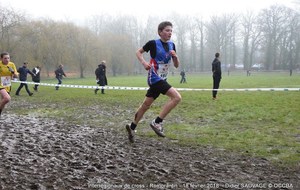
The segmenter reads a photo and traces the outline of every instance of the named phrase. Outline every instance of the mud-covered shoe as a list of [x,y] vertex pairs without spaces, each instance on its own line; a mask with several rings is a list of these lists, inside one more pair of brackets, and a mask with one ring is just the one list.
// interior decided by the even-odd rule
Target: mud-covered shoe
[[153,120],[150,124],[150,126],[158,136],[163,137],[165,137],[163,126],[163,125],[162,121],[161,123],[155,123],[155,120]]
[[127,124],[126,127],[126,129],[128,133],[128,138],[131,143],[134,143],[135,139],[135,130],[133,130],[129,127],[131,126]]

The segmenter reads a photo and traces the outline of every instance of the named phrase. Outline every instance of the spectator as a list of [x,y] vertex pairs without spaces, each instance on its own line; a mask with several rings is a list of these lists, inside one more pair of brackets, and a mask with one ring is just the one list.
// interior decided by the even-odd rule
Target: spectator
[[213,80],[213,89],[212,93],[213,99],[214,101],[217,97],[217,94],[219,87],[220,82],[222,77],[220,76],[222,75],[221,68],[221,63],[219,59],[220,55],[220,53],[216,53],[215,56],[215,58],[212,63]]
[[180,73],[181,77],[181,79],[180,83],[186,83],[186,75],[184,70],[183,69]]
[[19,75],[19,79],[21,82],[19,87],[16,92],[17,97],[18,96],[21,94],[19,94],[21,89],[25,86],[25,88],[29,96],[32,96],[33,95],[32,91],[31,93],[28,87],[27,80],[27,74],[29,73],[31,75],[36,75],[34,74],[27,68],[28,64],[28,62],[24,62],[22,68],[21,66],[18,70]]
[[38,86],[40,85],[36,83],[40,83],[40,73],[41,69],[40,66],[35,66],[37,67],[33,68],[32,73],[35,75],[32,75],[32,81],[35,82],[34,89],[37,93],[38,90]]
[[[108,84],[107,82],[106,71],[106,67],[104,59],[98,66],[99,67],[95,70],[96,80],[98,85],[102,87],[101,90],[101,94],[104,94],[104,89],[103,87]],[[99,89],[98,89],[99,88],[95,89],[95,95]]]
[[63,65],[61,63],[55,71],[55,74],[56,78],[58,81],[58,83],[55,88],[57,91],[59,88],[60,84],[62,84],[63,75],[65,78],[66,76],[66,75],[63,69]]

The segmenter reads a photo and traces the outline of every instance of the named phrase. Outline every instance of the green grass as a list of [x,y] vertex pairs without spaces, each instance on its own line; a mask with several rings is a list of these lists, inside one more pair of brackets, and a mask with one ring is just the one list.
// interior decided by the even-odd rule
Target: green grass
[[[263,157],[277,164],[288,166],[299,166],[300,160],[300,91],[269,91],[265,92],[259,91],[250,92],[224,91],[219,92],[219,100],[211,101],[211,91],[180,91],[183,101],[167,116],[165,124],[167,137],[180,144],[196,146],[211,146],[242,154],[258,157]],[[92,89],[62,88],[55,92],[54,87],[40,86],[39,92],[32,97],[25,95],[25,90],[21,91],[21,97],[12,96],[12,101],[7,108],[10,112],[21,114],[31,114],[43,117],[62,119],[67,122],[94,127],[114,127],[119,133],[124,133],[124,124],[129,122],[133,119],[135,111],[143,100],[146,91],[107,90],[105,95],[95,95]],[[291,77],[286,73],[253,73],[251,77],[246,77],[244,73],[235,72],[228,76],[224,74],[220,88],[296,88],[300,88],[300,74],[295,74]],[[179,84],[180,79],[179,75],[169,77],[169,82],[176,88],[212,88],[212,78],[210,74],[198,74],[196,75],[187,75],[187,84]],[[157,116],[163,104],[167,101],[167,97],[161,96],[146,113],[138,128],[138,135],[157,138],[148,126],[150,121]],[[147,87],[145,76],[122,76],[118,77],[108,77],[109,86],[122,86]],[[96,85],[94,77],[89,77],[84,79],[74,78],[67,78],[63,80],[63,84]],[[43,83],[57,83],[54,79],[43,79]],[[14,84],[12,94],[14,94],[18,84]]]

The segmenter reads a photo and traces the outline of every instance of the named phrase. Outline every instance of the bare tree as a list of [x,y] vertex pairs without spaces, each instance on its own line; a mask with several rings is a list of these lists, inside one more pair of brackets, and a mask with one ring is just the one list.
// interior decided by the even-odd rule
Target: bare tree
[[242,27],[241,33],[243,41],[243,64],[245,69],[250,69],[253,64],[254,56],[256,51],[258,50],[259,42],[261,34],[260,30],[258,29],[257,20],[257,15],[250,11],[249,13],[249,11],[244,15],[242,15],[241,25]]
[[[300,53],[299,14],[300,13],[282,6],[275,5],[263,10],[257,15],[250,13],[244,14],[239,22],[238,15],[232,14],[226,14],[219,16],[212,16],[208,21],[204,22],[201,17],[191,17],[174,13],[167,15],[163,18],[150,15],[146,23],[138,23],[137,18],[129,15],[112,16],[108,15],[95,15],[88,21],[88,27],[80,27],[68,22],[57,22],[50,19],[34,20],[27,18],[22,14],[16,14],[14,10],[0,7],[0,49],[12,52],[13,59],[20,63],[25,60],[35,64],[41,64],[49,77],[58,64],[64,64],[66,71],[79,73],[80,77],[84,77],[85,73],[94,71],[97,64],[102,60],[106,60],[108,71],[114,75],[123,74],[141,73],[145,70],[135,57],[135,51],[144,45],[147,41],[158,38],[157,31],[157,25],[163,20],[172,20],[174,27],[173,39],[181,61],[181,69],[197,71],[210,70],[211,60],[215,52],[220,52],[222,56],[222,64],[234,66],[238,60],[243,62],[245,68],[250,68],[254,63],[263,62],[268,69],[285,69],[297,67]],[[294,1],[299,5],[299,0]]]
[[286,20],[284,27],[283,33],[279,43],[279,52],[280,50],[279,56],[279,60],[280,66],[279,64],[280,69],[288,69],[290,70],[295,69],[297,62],[297,58],[299,54],[298,51],[299,51],[299,47],[297,47],[297,44],[299,44],[299,40],[300,20],[300,15],[296,13],[296,12],[289,8],[285,7],[284,9]]
[[210,21],[207,25],[206,23],[207,33],[207,37],[208,47],[210,48],[211,52],[208,54],[212,55],[216,52],[221,52],[223,59],[226,67],[228,67],[230,62],[232,66],[233,65],[235,64],[235,55],[236,57],[235,46],[236,40],[235,38],[237,27],[236,25],[238,20],[237,15],[231,14],[226,14],[221,17],[216,16],[212,16]]
[[180,14],[172,13],[172,17],[174,18],[174,33],[176,36],[172,39],[176,40],[176,44],[177,52],[180,58],[181,62],[181,66],[182,68],[189,67],[189,60],[190,60],[187,55],[188,53],[187,46],[187,42],[186,38],[188,33],[188,24],[187,20],[189,20],[187,16],[182,16],[178,15]]
[[112,18],[111,16],[106,14],[101,14],[103,15],[93,15],[88,21],[88,28],[98,36],[100,37],[103,33],[107,32],[108,24],[111,20]]
[[205,31],[204,20],[203,22],[202,18],[196,18],[195,20],[196,22],[196,26],[198,30],[200,36],[199,39],[200,55],[199,54],[200,64],[200,70],[203,71],[204,71],[204,61],[205,59],[204,54],[205,48],[204,50],[205,45],[204,47],[205,42],[204,41],[205,37],[204,34],[205,36],[204,31]]
[[80,78],[84,78],[84,72],[88,66],[92,66],[93,65],[89,63],[92,61],[91,55],[91,51],[94,47],[91,45],[96,42],[94,35],[96,35],[90,31],[90,30],[82,28],[75,27],[74,25],[69,25],[67,29],[68,38],[68,43],[66,44],[70,48],[67,48],[71,51],[70,54],[75,60],[69,59],[71,60],[78,65],[79,72],[80,74]]
[[197,49],[198,33],[199,31],[197,25],[198,23],[194,20],[196,19],[189,18],[190,22],[188,23],[188,27],[190,43],[190,50],[189,55],[188,57],[190,58],[189,65],[189,69],[185,68],[183,68],[181,69],[187,70],[191,70],[196,71],[198,69],[197,66],[197,57],[198,47]]
[[271,70],[276,69],[276,65],[279,64],[278,54],[279,46],[280,41],[285,33],[287,21],[287,17],[285,13],[284,8],[283,6],[276,5],[272,5],[269,9],[265,9],[260,13],[259,18],[260,27],[265,39],[263,46],[265,53],[265,65],[266,69]]
[[16,46],[16,44],[14,44],[14,40],[13,38],[16,34],[17,31],[15,30],[25,19],[25,18],[24,14],[20,13],[18,13],[12,8],[1,7],[1,4],[0,7],[0,48],[10,52],[13,52],[13,50]]

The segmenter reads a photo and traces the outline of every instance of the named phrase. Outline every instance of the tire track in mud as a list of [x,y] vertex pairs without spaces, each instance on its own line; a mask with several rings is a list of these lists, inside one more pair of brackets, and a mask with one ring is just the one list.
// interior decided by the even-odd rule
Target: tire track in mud
[[134,145],[128,142],[125,130],[116,130],[103,127],[95,127],[75,125],[61,121],[55,121],[44,118],[29,116],[10,115],[0,121],[0,189],[123,189],[127,188],[134,189],[227,189],[224,184],[273,184],[284,183],[291,184],[296,190],[300,176],[299,171],[283,171],[272,166],[267,160],[236,155],[227,153],[223,150],[208,148],[183,147],[172,143],[168,139],[154,138],[145,138],[137,137],[137,141]]

